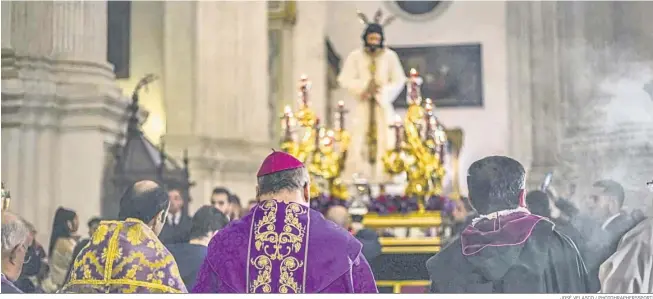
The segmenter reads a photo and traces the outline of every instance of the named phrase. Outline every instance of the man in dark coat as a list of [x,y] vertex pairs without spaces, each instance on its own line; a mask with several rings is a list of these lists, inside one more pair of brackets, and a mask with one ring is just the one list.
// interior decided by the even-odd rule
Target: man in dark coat
[[590,198],[590,204],[587,215],[580,222],[582,227],[584,224],[583,234],[588,236],[588,243],[585,252],[582,252],[584,258],[595,288],[600,288],[598,277],[601,264],[607,260],[610,256],[616,252],[619,242],[626,232],[633,228],[637,223],[630,214],[622,209],[625,199],[625,191],[621,184],[615,181],[609,180],[601,180],[594,183]]
[[363,245],[362,251],[363,255],[368,261],[371,261],[382,254],[382,246],[381,246],[378,233],[373,230],[365,228],[362,224],[362,218],[358,215],[350,216],[348,209],[340,205],[335,205],[328,208],[325,218],[335,223],[344,229],[349,230],[356,239],[360,241]]
[[550,219],[555,225],[555,229],[561,233],[569,237],[577,247],[582,257],[583,249],[585,246],[586,242],[582,237],[581,233],[568,221],[566,221],[566,218],[562,212],[560,217],[556,218],[551,218],[551,206],[552,202],[548,194],[539,190],[529,191],[526,197],[526,201],[528,209],[532,214],[538,215]]
[[462,233],[460,238],[454,241],[426,263],[431,279],[431,292],[440,293],[590,293],[587,271],[577,249],[570,239],[556,231],[552,222],[541,216],[532,215],[524,206],[525,170],[520,163],[510,158],[501,156],[492,156],[476,161],[470,166],[467,177],[470,201],[480,215]]
[[189,237],[192,224],[192,220],[190,216],[186,214],[183,208],[185,202],[179,189],[171,188],[168,192],[170,203],[167,220],[159,237],[162,243],[166,244],[187,243],[191,239]]
[[192,227],[190,233],[190,242],[165,245],[174,257],[178,265],[181,276],[187,289],[191,290],[195,285],[195,280],[200,267],[205,259],[208,245],[212,237],[221,229],[229,223],[229,218],[213,206],[202,206],[194,215],[192,219]]

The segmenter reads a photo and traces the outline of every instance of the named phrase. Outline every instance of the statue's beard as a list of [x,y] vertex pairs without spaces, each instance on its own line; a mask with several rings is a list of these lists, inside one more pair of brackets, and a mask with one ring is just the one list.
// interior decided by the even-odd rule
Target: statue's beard
[[382,45],[380,44],[375,45],[371,44],[365,43],[365,47],[368,51],[373,53],[377,51],[382,48]]

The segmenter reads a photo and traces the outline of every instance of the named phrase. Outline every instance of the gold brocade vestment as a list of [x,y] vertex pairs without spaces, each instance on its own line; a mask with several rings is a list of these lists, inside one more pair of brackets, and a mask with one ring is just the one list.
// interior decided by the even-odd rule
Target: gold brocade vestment
[[186,289],[173,256],[159,240],[155,233],[141,221],[134,219],[128,219],[124,221],[103,221],[93,235],[88,245],[79,253],[74,262],[69,281],[65,285],[61,291],[63,293],[187,293]]

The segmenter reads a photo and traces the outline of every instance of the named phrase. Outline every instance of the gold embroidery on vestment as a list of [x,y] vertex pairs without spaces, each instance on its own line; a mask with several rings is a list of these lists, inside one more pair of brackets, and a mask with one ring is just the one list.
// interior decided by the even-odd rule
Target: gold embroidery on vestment
[[[121,293],[133,293],[139,291],[139,287],[148,289],[153,292],[170,293],[180,293],[179,289],[171,287],[175,280],[182,281],[172,255],[167,253],[163,245],[151,240],[156,240],[156,236],[151,230],[147,230],[142,222],[132,219],[124,221],[104,221],[93,236],[89,245],[99,245],[103,242],[107,242],[101,249],[87,250],[75,260],[70,280],[63,289],[73,286],[80,286],[82,290],[103,289],[107,291],[119,289]],[[132,251],[125,255],[122,247],[119,243],[120,232],[126,230],[127,243],[134,246],[148,246],[157,250],[156,256],[163,256],[151,262],[142,251]],[[147,275],[145,281],[136,280],[136,274],[144,269],[151,269],[151,273]],[[162,284],[165,274],[164,270],[170,270],[170,276],[167,280],[168,285]],[[97,273],[101,278],[93,278],[93,272]],[[118,276],[126,269],[126,273],[122,277]],[[129,224],[133,224],[131,227],[124,227]],[[80,272],[83,277],[79,277]]]
[[[298,270],[304,266],[306,262],[290,255],[301,251],[307,231],[305,226],[299,220],[299,216],[308,213],[308,208],[296,203],[289,203],[285,210],[284,225],[280,233],[276,233],[276,215],[279,204],[273,200],[262,202],[258,208],[264,212],[263,218],[256,223],[253,228],[254,236],[254,247],[256,252],[247,254],[250,258],[249,263],[256,268],[257,272],[249,285],[249,292],[254,293],[259,290],[266,294],[275,291],[282,293],[304,293],[304,284],[298,284],[295,275]],[[272,261],[280,261],[279,274],[279,290],[272,290],[271,286],[272,276]],[[307,255],[302,255],[302,260]]]

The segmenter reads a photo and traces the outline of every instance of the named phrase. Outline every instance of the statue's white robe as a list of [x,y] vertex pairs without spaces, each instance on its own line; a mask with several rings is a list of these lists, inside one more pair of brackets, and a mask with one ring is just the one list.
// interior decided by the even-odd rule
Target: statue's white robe
[[602,293],[653,293],[653,218],[648,218],[640,223],[634,228],[624,235],[616,252],[607,260],[601,265],[599,276]]
[[376,110],[376,117],[378,136],[378,146],[376,167],[372,167],[368,161],[367,142],[366,138],[368,129],[369,113],[369,103],[362,96],[371,78],[370,67],[372,57],[361,48],[350,53],[346,59],[338,78],[340,86],[346,88],[356,98],[355,102],[347,105],[351,109],[350,120],[347,124],[352,136],[344,176],[344,180],[350,180],[353,174],[356,173],[371,181],[384,180],[383,169],[381,158],[387,149],[392,148],[394,141],[389,126],[394,117],[394,109],[392,104],[403,89],[406,83],[406,77],[402,66],[397,54],[393,50],[386,48],[376,58],[376,69],[375,80],[380,89],[376,97],[378,104]]

